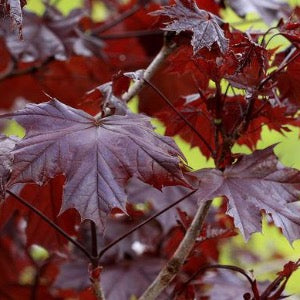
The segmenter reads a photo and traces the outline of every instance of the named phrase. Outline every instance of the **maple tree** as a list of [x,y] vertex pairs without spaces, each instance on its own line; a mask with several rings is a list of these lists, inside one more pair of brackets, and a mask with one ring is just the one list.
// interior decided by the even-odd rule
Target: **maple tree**
[[[137,299],[141,300],[156,299],[233,299],[274,300],[289,297],[285,290],[288,280],[300,265],[300,260],[279,266],[277,275],[273,281],[258,281],[251,272],[236,265],[220,264],[220,251],[223,241],[228,241],[239,232],[247,241],[254,232],[260,232],[263,218],[278,228],[290,243],[300,238],[300,171],[282,164],[274,152],[275,144],[260,150],[256,148],[264,126],[283,134],[293,126],[299,127],[300,8],[274,0],[195,1],[187,0],[168,1],[130,0],[83,1],[82,6],[64,16],[51,1],[45,1],[45,12],[41,16],[27,10],[25,1],[0,0],[0,91],[1,95],[0,136],[0,267],[0,299]],[[254,12],[270,27],[266,31],[249,29],[245,33],[224,20],[221,14],[229,8],[242,18]],[[213,161],[214,167],[195,170],[189,166],[186,158],[172,138],[179,135],[192,147],[198,148],[206,159]],[[98,22],[91,17],[97,2],[104,4],[107,16],[104,21]],[[7,129],[17,123],[25,132],[25,137],[8,136]],[[158,118],[165,127],[165,135],[157,134],[150,118]],[[287,47],[271,47],[270,41],[280,35],[286,39]],[[234,145],[246,145],[252,154],[234,153]],[[132,112],[129,103],[138,96],[138,112]],[[211,205],[217,196],[220,200],[219,205]]]

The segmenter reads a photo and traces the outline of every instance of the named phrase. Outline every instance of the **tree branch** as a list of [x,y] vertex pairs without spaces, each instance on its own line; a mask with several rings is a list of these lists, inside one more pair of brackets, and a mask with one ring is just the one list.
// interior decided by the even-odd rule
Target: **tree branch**
[[96,280],[92,282],[92,288],[95,296],[97,300],[105,300],[105,298],[104,293],[100,284],[100,281],[98,280]]
[[164,45],[156,56],[144,72],[143,74],[143,78],[140,78],[142,79],[136,81],[122,97],[123,102],[127,102],[130,100],[141,91],[146,81],[150,80],[154,74],[159,68],[168,56],[176,49],[177,45],[171,41],[169,39],[168,33],[165,37]]
[[213,200],[208,200],[201,205],[198,209],[194,218],[183,239],[175,252],[173,256],[168,262],[145,292],[138,300],[155,300],[165,288],[166,288],[176,275],[185,261],[189,254],[193,248],[195,241],[199,234],[203,225],[204,221]]

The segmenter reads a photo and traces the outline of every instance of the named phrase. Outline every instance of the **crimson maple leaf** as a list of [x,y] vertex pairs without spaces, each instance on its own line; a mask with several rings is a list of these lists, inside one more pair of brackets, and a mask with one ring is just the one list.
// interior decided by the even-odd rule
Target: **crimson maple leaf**
[[140,115],[128,114],[124,116],[118,115],[109,116],[98,120],[86,113],[63,104],[56,99],[45,103],[28,105],[22,110],[9,114],[3,115],[2,118],[13,118],[26,129],[27,135],[17,146],[14,152],[14,164],[10,184],[33,181],[41,185],[57,174],[62,173],[66,175],[66,182],[61,212],[73,207],[78,210],[83,219],[91,219],[98,224],[103,222],[103,213],[107,214],[115,206],[125,211],[126,195],[124,189],[128,179],[134,176],[159,188],[165,185],[172,185],[177,184],[188,185],[182,173],[180,166],[180,160],[184,157],[172,139],[157,135],[153,130],[148,117]]
[[261,211],[264,210],[267,214],[271,214],[275,224],[282,229],[284,235],[291,241],[300,237],[300,220],[299,213],[292,202],[299,201],[300,189],[300,173],[298,170],[286,167],[281,164],[273,151],[274,145],[263,150],[259,150],[250,155],[245,155],[235,164],[226,168],[223,172],[216,169],[204,169],[196,172],[199,179],[204,178],[199,187],[199,199],[203,199],[207,193],[206,199],[224,195],[229,199],[228,204],[229,208],[228,212],[234,219],[235,226],[239,228],[245,239],[249,238],[250,234],[261,230]]
[[195,3],[192,10],[185,6],[180,1],[176,1],[176,4],[171,6],[166,6],[161,10],[156,11],[150,14],[155,15],[164,15],[174,20],[166,24],[168,25],[163,29],[169,31],[174,31],[177,33],[184,31],[192,31],[193,35],[191,43],[196,54],[201,48],[207,47],[205,48],[211,49],[211,46],[215,43],[217,43],[222,53],[226,53],[228,46],[228,41],[225,37],[224,33],[218,23],[219,19],[214,15],[204,10],[199,9]]

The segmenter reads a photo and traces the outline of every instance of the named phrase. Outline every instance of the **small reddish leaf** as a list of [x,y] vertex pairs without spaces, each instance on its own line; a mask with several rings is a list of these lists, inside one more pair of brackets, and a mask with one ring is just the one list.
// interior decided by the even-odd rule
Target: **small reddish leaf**
[[174,20],[170,22],[164,27],[164,30],[169,31],[174,31],[177,33],[184,31],[193,31],[192,45],[195,53],[196,53],[201,49],[205,47],[210,49],[214,43],[217,43],[222,53],[226,52],[228,48],[228,41],[225,37],[224,33],[219,24],[220,21],[212,14],[204,10],[198,8],[198,7],[195,3],[192,8],[186,7],[180,0],[174,5],[170,6],[166,6],[161,10],[159,10],[150,14],[155,15],[164,15]]
[[295,272],[300,266],[300,260],[296,261],[298,262],[294,262],[290,261],[284,265],[284,269],[276,274],[282,277],[290,277],[294,271]]
[[26,138],[21,141],[14,153],[15,157],[13,171],[10,183],[27,182],[33,181],[41,185],[57,174],[62,173],[66,174],[66,182],[61,212],[69,208],[76,208],[84,219],[94,220],[98,224],[103,222],[103,213],[107,214],[115,206],[125,211],[126,196],[124,189],[128,179],[134,176],[159,188],[165,185],[180,184],[187,185],[179,165],[182,155],[173,140],[155,134],[147,117],[139,115],[129,114],[125,116],[115,115],[98,120],[83,111],[71,108],[56,100],[36,105],[32,104],[15,113],[3,115],[2,118],[13,118],[27,130]]

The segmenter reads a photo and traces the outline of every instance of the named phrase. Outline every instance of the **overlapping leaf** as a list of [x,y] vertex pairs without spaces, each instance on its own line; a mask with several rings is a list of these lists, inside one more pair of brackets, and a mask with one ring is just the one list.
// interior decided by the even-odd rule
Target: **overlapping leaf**
[[260,15],[263,20],[267,23],[271,23],[272,21],[277,20],[285,15],[289,12],[289,8],[288,4],[282,1],[278,0],[227,0],[227,2],[232,9],[240,16],[243,17],[249,13],[256,13]]
[[83,219],[93,219],[97,224],[101,223],[103,214],[109,213],[114,206],[125,210],[126,197],[124,187],[128,179],[134,176],[159,188],[165,185],[180,184],[187,185],[179,165],[182,155],[172,140],[154,133],[147,117],[133,114],[122,116],[115,115],[98,120],[83,111],[71,108],[56,100],[51,101],[37,105],[29,105],[24,109],[11,114],[6,114],[1,118],[15,118],[27,131],[26,138],[20,142],[14,152],[15,158],[10,184],[33,181],[41,185],[60,172],[66,175],[66,182],[62,207],[62,211],[74,207],[79,211]]
[[22,23],[23,19],[22,12],[22,7],[26,4],[27,0],[1,0],[0,3],[0,15],[1,19],[4,18],[9,17],[11,20],[12,25],[18,29],[19,33],[20,36],[22,32]]
[[85,15],[83,10],[78,9],[71,11],[67,17],[64,16],[53,7],[47,5],[47,9],[45,13],[42,17],[30,12],[24,12],[23,37],[22,41],[16,35],[9,32],[7,33],[3,33],[8,48],[16,60],[20,60],[28,62],[37,61],[43,61],[53,57],[59,60],[66,60],[72,53],[79,55],[85,56],[100,55],[103,44],[98,38],[88,37],[79,30],[79,22]]
[[218,23],[217,17],[210,13],[204,10],[199,9],[195,4],[192,9],[188,8],[180,1],[176,1],[176,4],[171,6],[166,6],[161,10],[151,13],[154,15],[164,15],[174,20],[167,24],[163,29],[169,31],[174,31],[177,33],[184,31],[193,31],[192,45],[195,53],[197,53],[201,48],[205,47],[210,49],[214,43],[217,43],[222,53],[226,53],[228,46],[228,40],[226,39],[223,31]]
[[10,175],[12,167],[13,156],[12,156],[11,152],[14,148],[16,143],[18,140],[18,138],[15,138],[11,137],[11,138],[1,135],[0,136],[0,199],[4,199],[5,195],[6,185]]
[[[234,218],[235,226],[239,228],[243,236],[248,239],[251,233],[256,232],[261,230],[261,211],[264,210],[267,214],[271,214],[275,224],[282,229],[284,235],[291,241],[300,237],[300,213],[295,206],[295,202],[299,200],[300,194],[300,172],[295,169],[284,167],[279,161],[273,151],[273,146],[257,151],[250,155],[243,156],[242,159],[235,164],[226,168],[223,172],[215,169],[204,169],[197,172],[199,178],[206,178],[207,182],[200,183],[200,198],[202,198],[205,189],[209,189],[210,197],[223,195],[228,198],[228,213]],[[216,191],[211,194],[211,186],[215,187]]]

